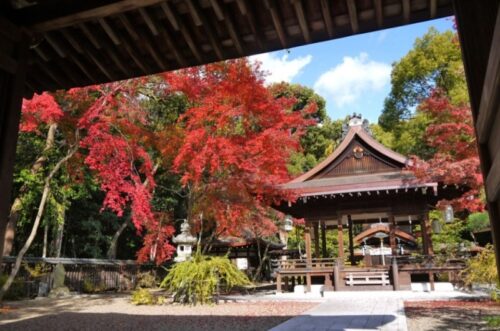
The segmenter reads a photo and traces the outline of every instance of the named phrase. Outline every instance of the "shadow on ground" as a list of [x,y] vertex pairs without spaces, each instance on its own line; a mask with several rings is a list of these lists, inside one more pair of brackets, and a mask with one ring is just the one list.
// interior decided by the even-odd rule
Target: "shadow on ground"
[[9,323],[1,325],[1,330],[20,330],[24,331],[31,330],[109,330],[138,330],[142,331],[157,330],[187,331],[202,330],[218,331],[253,330],[266,330],[275,326],[294,316],[262,316],[258,317],[252,316],[204,316],[182,315],[138,315],[107,313],[78,313],[69,312],[42,316]]
[[393,315],[381,315],[371,314],[369,315],[336,315],[320,316],[302,315],[288,321],[287,322],[272,329],[272,331],[291,331],[308,330],[321,331],[325,330],[332,331],[341,331],[346,329],[369,330],[379,329],[394,321],[397,318]]
[[[215,331],[253,330],[257,331],[268,330],[295,316],[226,316],[160,315],[138,315],[107,313],[81,313],[67,312],[63,313],[42,316],[9,323],[1,325],[1,330],[44,330],[138,330],[142,331],[157,330],[186,331],[204,330]],[[388,315],[350,316],[306,316],[309,330],[342,330],[346,328],[365,329],[374,329],[394,320],[394,316]],[[305,330],[300,325],[299,328],[291,328],[287,330]],[[356,321],[361,321],[357,326]]]

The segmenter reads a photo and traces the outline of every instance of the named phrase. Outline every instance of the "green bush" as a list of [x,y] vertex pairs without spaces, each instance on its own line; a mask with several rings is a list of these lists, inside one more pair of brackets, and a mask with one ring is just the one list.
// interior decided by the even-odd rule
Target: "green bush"
[[482,212],[480,213],[474,213],[469,215],[467,219],[467,222],[466,227],[468,231],[473,232],[482,230],[489,227],[490,223],[489,216],[487,212]]
[[26,271],[30,274],[30,277],[35,278],[40,278],[50,273],[50,266],[44,263],[39,263],[35,264],[32,269],[25,261],[22,265]]
[[486,324],[490,327],[500,328],[500,316],[488,316],[483,319],[488,323]]
[[160,285],[168,291],[173,294],[174,301],[186,304],[205,304],[214,302],[214,296],[218,294],[219,288],[223,288],[228,290],[235,286],[239,286],[250,285],[251,283],[247,276],[242,272],[226,257],[207,256],[197,253],[190,260],[178,263],[172,267]]
[[[138,288],[140,289],[133,291],[131,299],[131,303],[137,305],[152,305],[157,303],[157,301],[153,295],[149,290],[142,288]],[[160,302],[158,303],[162,303],[164,302]]]
[[152,270],[148,272],[143,272],[138,274],[137,288],[153,288],[157,287],[158,283],[154,274]]
[[495,253],[492,245],[488,245],[482,252],[467,261],[467,265],[465,269],[461,274],[463,277],[465,285],[471,286],[475,283],[494,285],[499,285],[499,279],[496,266]]
[[85,293],[91,294],[94,293],[103,292],[105,289],[104,285],[96,285],[91,281],[88,279],[84,279],[83,281],[82,288],[82,292]]
[[[26,289],[26,284],[22,278],[15,278],[15,279],[7,292],[2,299],[7,300],[18,300],[23,298],[27,296]],[[6,281],[8,277],[8,275],[2,274],[4,275],[0,275],[0,287],[2,287]]]

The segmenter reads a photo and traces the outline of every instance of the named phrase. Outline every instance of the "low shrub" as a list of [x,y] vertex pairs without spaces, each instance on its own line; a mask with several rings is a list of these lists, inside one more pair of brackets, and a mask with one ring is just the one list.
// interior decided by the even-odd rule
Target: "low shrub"
[[470,287],[474,284],[486,284],[492,286],[491,294],[491,298],[496,301],[499,301],[500,285],[499,277],[497,272],[495,255],[494,250],[492,245],[488,245],[482,252],[467,261],[466,267],[461,274],[465,285]]
[[465,285],[470,286],[476,283],[482,284],[497,285],[499,284],[499,279],[496,266],[495,253],[492,245],[488,245],[482,252],[475,256],[467,260],[467,265],[465,269],[461,274],[463,278]]
[[50,266],[44,263],[38,263],[33,266],[34,267],[30,267],[28,263],[24,262],[23,262],[22,266],[30,275],[30,277],[35,278],[40,278],[46,275],[51,272]]
[[146,272],[138,273],[137,280],[138,278],[136,287],[139,288],[154,288],[158,286],[158,282],[155,275],[153,271],[148,271]]
[[485,317],[484,319],[489,327],[500,328],[500,316],[487,316],[489,317]]
[[137,305],[145,305],[162,304],[165,302],[165,298],[161,296],[157,298],[148,290],[144,288],[140,288],[132,292],[131,301],[131,303]]
[[247,276],[234,265],[227,257],[207,256],[200,253],[196,253],[191,260],[177,263],[169,270],[167,275],[160,284],[160,287],[166,288],[167,291],[173,294],[174,301],[186,304],[200,304],[213,303],[217,294],[221,288],[228,290],[235,286],[239,286],[250,285],[251,283]]
[[[26,284],[22,278],[15,278],[15,279],[9,289],[6,293],[3,298],[5,300],[18,300],[27,297]],[[0,276],[0,287],[2,287],[7,280],[8,276],[8,275],[3,274],[1,275]]]
[[95,285],[91,280],[87,279],[84,279],[82,285],[82,292],[85,293],[89,294],[103,292],[105,289],[104,285],[99,285],[101,284]]

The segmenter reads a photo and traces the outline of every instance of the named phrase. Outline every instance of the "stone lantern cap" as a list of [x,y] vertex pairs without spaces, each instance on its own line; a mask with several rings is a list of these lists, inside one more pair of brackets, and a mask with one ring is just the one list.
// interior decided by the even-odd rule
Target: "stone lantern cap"
[[172,241],[177,244],[192,244],[196,243],[197,238],[190,234],[190,226],[187,220],[188,219],[185,219],[181,226],[181,233],[178,235],[174,237]]

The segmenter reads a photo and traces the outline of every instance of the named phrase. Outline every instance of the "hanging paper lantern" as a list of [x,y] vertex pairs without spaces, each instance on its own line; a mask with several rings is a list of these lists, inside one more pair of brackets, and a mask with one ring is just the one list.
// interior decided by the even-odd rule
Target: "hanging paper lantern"
[[447,205],[445,208],[444,213],[444,218],[446,223],[452,223],[454,219],[454,213],[453,209],[451,205]]

